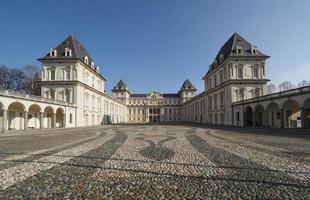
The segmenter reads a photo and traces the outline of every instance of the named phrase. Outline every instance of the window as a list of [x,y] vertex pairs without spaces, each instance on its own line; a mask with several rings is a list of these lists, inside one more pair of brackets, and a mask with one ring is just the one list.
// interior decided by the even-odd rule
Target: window
[[257,53],[257,49],[256,46],[252,46],[251,49],[252,54],[256,54]]
[[66,80],[70,80],[70,69],[66,69],[68,70],[65,70],[65,78]]
[[57,52],[56,49],[52,48],[50,50],[50,56],[52,57],[56,57],[57,56]]
[[55,80],[55,70],[51,70],[50,73],[50,80]]
[[50,90],[50,95],[51,99],[55,99],[55,91],[54,90]]
[[223,83],[223,71],[221,71],[220,74],[220,83]]
[[244,100],[244,89],[242,89],[244,88],[240,89],[239,93],[239,97],[240,99],[238,100]]
[[231,76],[235,75],[234,74],[234,67],[231,63],[230,68],[231,72]]
[[236,121],[239,122],[240,122],[240,113],[238,112],[236,112]]
[[65,50],[65,56],[69,57],[72,56],[72,52],[71,49],[66,47]]
[[262,66],[263,76],[265,76],[265,66],[264,65]]
[[214,87],[218,86],[217,85],[217,77],[218,76],[214,75]]
[[242,47],[238,46],[237,45],[236,50],[237,54],[242,54]]
[[258,78],[258,68],[253,68],[253,78]]
[[217,94],[215,94],[214,97],[214,104],[216,108],[217,106]]
[[257,88],[255,90],[255,97],[261,96],[260,95],[260,90],[261,89]]
[[84,61],[87,65],[88,63],[88,57],[86,55],[84,58]]
[[224,104],[224,93],[222,93],[224,92],[220,93],[220,96],[221,106],[225,105]]
[[65,94],[66,98],[66,102],[70,102],[70,90],[66,90]]
[[70,113],[69,117],[70,115],[69,119],[70,125],[72,122],[72,113]]
[[223,54],[220,54],[220,61],[221,63],[224,59]]
[[242,67],[238,67],[237,70],[237,78],[241,78],[239,79],[243,78],[243,68]]
[[91,62],[91,67],[93,70],[95,65],[94,62]]
[[281,113],[279,112],[277,112],[277,120],[280,120],[281,116]]

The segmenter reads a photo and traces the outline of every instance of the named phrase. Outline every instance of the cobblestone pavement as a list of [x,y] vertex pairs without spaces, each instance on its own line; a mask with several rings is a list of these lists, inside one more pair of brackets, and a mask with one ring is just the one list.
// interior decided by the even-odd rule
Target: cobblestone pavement
[[300,137],[292,135],[250,133],[252,130],[241,132],[184,126],[152,125],[131,126],[127,125],[117,125],[92,128],[57,131],[50,131],[46,133],[19,135],[8,137],[0,137],[0,199],[310,199],[310,137]]

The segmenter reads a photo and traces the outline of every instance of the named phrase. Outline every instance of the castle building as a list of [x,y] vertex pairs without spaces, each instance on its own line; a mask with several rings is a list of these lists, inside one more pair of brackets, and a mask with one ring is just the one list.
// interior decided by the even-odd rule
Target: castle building
[[203,79],[205,88],[204,92],[184,104],[183,112],[185,120],[191,122],[218,124],[232,125],[233,121],[232,104],[234,102],[251,98],[261,96],[266,94],[266,85],[269,80],[266,77],[266,71],[265,62],[269,57],[258,50],[257,47],[251,44],[243,38],[238,33],[234,33],[221,48]]
[[0,90],[0,130],[4,132],[10,130],[18,130],[52,128],[62,128],[100,125],[108,123],[173,123],[180,122],[242,126],[259,126],[279,128],[310,128],[310,86],[302,87],[287,91],[266,95],[266,85],[269,80],[266,76],[266,60],[270,57],[235,32],[221,48],[203,78],[205,90],[198,94],[196,89],[187,78],[177,93],[168,93],[152,92],[143,94],[131,93],[124,81],[120,80],[112,90],[112,95],[106,94],[105,85],[106,80],[101,73],[99,68],[83,45],[72,36],[70,36],[54,48],[50,49],[48,53],[39,60],[42,64],[41,96],[37,96],[10,91]]
[[113,96],[126,104],[128,108],[128,122],[131,123],[168,122],[178,122],[182,121],[181,108],[183,103],[197,95],[196,94],[196,89],[188,79],[184,83],[178,93],[167,93],[151,92],[147,94],[140,94],[130,93],[126,85],[123,80],[119,81],[112,91]]

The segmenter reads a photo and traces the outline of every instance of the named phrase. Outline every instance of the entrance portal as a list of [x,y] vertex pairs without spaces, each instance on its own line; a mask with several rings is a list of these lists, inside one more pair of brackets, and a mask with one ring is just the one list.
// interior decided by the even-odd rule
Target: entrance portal
[[150,108],[149,111],[149,116],[150,114],[149,118],[149,122],[152,123],[159,123],[160,121],[160,108]]

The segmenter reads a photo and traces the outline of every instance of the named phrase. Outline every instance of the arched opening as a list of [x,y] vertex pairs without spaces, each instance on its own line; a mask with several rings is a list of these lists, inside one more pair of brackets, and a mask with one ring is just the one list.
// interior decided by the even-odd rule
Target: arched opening
[[36,105],[38,104],[34,104],[30,106],[28,110],[28,128],[39,129],[40,127],[40,114],[41,110],[40,106]]
[[257,105],[255,108],[254,116],[254,120],[255,122],[254,121],[255,126],[263,126],[264,124],[264,109],[262,105]]
[[65,120],[64,115],[65,114],[63,108],[58,108],[56,111],[56,127],[59,128],[61,127],[65,127],[64,118]]
[[249,126],[253,126],[253,112],[252,108],[248,106],[245,110],[244,121],[244,125]]
[[280,128],[281,126],[281,114],[279,106],[276,103],[272,102],[274,103],[270,103],[267,107],[267,125],[270,127]]
[[294,100],[289,100],[283,105],[284,119],[284,124],[285,128],[294,128],[301,127],[301,115],[300,108],[297,102],[293,101]]
[[7,123],[5,122],[4,121],[4,115],[3,117],[4,113],[4,107],[2,103],[0,101],[0,131],[5,131],[3,130],[4,128],[4,123]]
[[43,120],[43,127],[46,128],[52,128],[54,124],[54,109],[51,107],[49,106],[44,109]]
[[304,128],[306,129],[310,129],[310,98],[309,98],[305,101],[304,106]]
[[11,103],[8,109],[8,129],[11,130],[23,130],[25,126],[25,107],[22,103],[18,102]]

